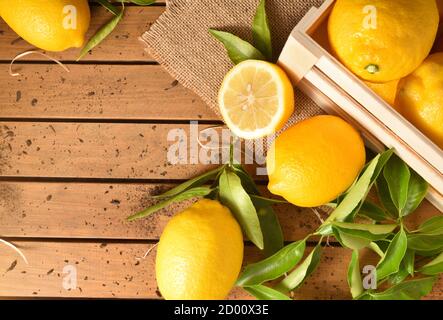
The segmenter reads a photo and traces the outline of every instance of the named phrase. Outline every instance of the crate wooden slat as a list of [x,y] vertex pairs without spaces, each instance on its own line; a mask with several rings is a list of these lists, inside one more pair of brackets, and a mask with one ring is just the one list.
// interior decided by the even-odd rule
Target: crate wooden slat
[[443,151],[379,97],[340,63],[328,52],[324,37],[326,30],[325,23],[335,0],[326,0],[320,8],[312,8],[292,32],[279,59],[279,64],[286,69],[294,83],[300,83],[300,87],[323,108],[330,113],[337,113],[363,130],[365,136],[370,146],[380,149],[379,141],[389,147],[395,148],[397,154],[433,186],[428,197],[440,210],[443,210]]
[[0,82],[7,90],[0,90],[0,118],[19,119],[29,118],[50,119],[117,119],[140,120],[162,119],[177,120],[218,120],[214,112],[203,103],[200,98],[179,84],[158,65],[68,65],[70,73],[66,72],[57,65],[18,65],[23,75],[19,77],[9,77],[7,64],[1,64],[0,69]]

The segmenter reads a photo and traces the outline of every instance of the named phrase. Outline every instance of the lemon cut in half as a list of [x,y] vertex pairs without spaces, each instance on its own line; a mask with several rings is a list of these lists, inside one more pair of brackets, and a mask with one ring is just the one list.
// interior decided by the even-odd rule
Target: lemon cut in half
[[288,77],[282,69],[276,65],[268,62],[256,60],[247,60],[235,66],[226,76],[222,84],[218,97],[220,110],[222,116],[226,124],[235,135],[241,138],[248,139],[254,139],[263,137],[272,134],[281,129],[294,111],[294,91],[291,83]]

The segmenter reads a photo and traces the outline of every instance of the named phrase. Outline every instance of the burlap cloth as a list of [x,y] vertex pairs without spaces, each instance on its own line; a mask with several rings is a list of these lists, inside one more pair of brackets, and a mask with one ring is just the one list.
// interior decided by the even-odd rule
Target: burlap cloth
[[[254,13],[260,0],[169,0],[164,14],[142,36],[142,40],[146,43],[147,49],[155,59],[165,67],[168,72],[184,86],[194,91],[218,114],[217,97],[218,90],[225,75],[233,65],[229,59],[223,46],[207,32],[209,28],[232,32],[244,39],[250,41],[252,37],[251,26]],[[280,53],[290,33],[298,22],[312,6],[319,6],[324,0],[267,0],[266,5],[272,35],[275,60]],[[298,121],[324,112],[296,88],[296,111],[288,123],[290,125]]]

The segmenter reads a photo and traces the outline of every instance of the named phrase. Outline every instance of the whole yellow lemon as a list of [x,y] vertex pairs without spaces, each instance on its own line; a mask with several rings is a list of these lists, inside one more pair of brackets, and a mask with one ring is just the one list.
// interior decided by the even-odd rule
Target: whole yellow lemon
[[363,141],[358,132],[350,125],[339,117],[327,115],[310,118],[298,123],[285,131],[274,142],[267,155],[267,168],[269,176],[268,188],[273,194],[280,195],[293,204],[302,207],[313,207],[325,204],[333,200],[349,188],[365,164],[365,150]]
[[157,251],[156,264],[156,274],[158,286],[165,299],[176,300],[200,300],[225,299],[232,288],[240,272],[243,256],[243,238],[240,226],[234,218],[228,208],[213,200],[204,199],[199,201],[189,208],[173,217],[165,228],[161,236]]
[[0,15],[4,20],[18,35],[31,44],[41,49],[49,51],[61,51],[73,47],[79,47],[83,46],[85,35],[89,27],[90,19],[90,10],[87,0],[16,0],[12,1],[8,0],[0,0]]
[[429,56],[420,67],[407,77],[401,80],[399,86],[399,91],[396,102],[398,110],[412,123],[439,146],[443,149],[443,53],[441,52]]
[[439,13],[435,0],[337,0],[331,13],[328,24],[328,33],[331,46],[337,57],[354,73],[362,79],[373,82],[387,82],[399,79],[407,75],[416,69],[428,55],[435,41],[439,20]]

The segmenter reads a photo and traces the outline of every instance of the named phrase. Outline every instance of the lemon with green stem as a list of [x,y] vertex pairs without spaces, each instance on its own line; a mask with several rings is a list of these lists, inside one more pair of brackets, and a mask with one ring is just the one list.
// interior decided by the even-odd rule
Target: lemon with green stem
[[429,54],[435,40],[439,22],[439,13],[435,0],[391,0],[387,1],[376,0],[337,0],[330,15],[328,23],[328,33],[331,46],[336,56],[355,74],[365,80],[373,82],[387,82],[399,79],[406,76],[417,68]]

